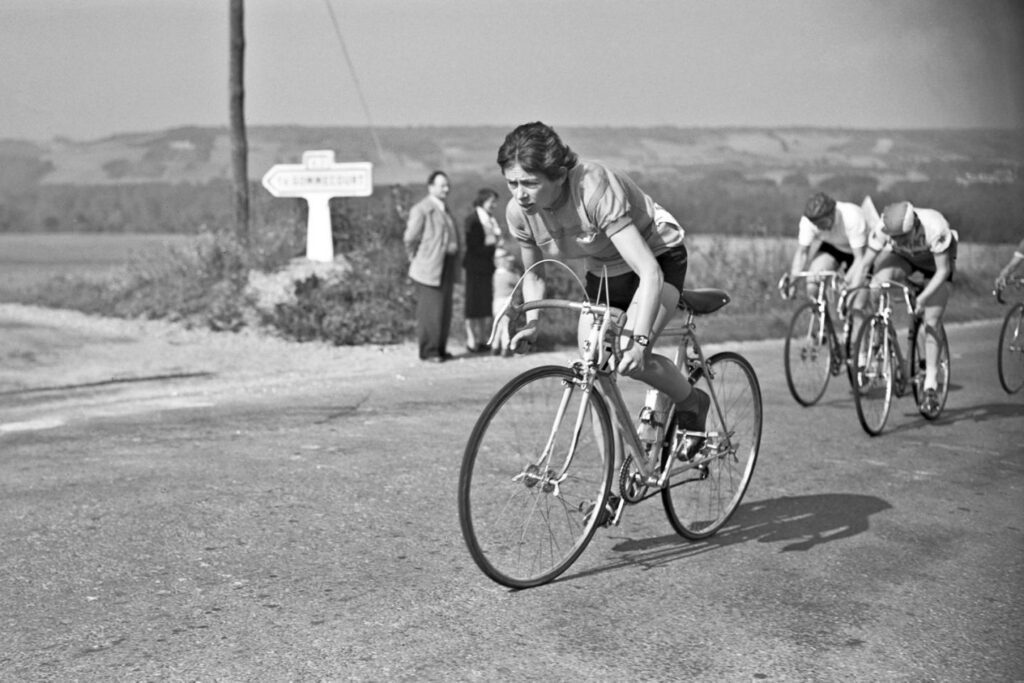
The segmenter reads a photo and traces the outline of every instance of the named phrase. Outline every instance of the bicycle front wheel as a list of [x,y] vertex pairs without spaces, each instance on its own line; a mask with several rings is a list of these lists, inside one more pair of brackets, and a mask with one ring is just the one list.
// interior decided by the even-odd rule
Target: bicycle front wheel
[[512,588],[526,588],[546,583],[564,572],[582,552],[595,532],[610,489],[614,466],[612,425],[605,401],[596,391],[585,390],[576,371],[560,366],[541,366],[521,374],[504,386],[484,408],[467,443],[460,474],[458,505],[463,537],[475,562],[490,579]]
[[802,305],[793,315],[785,342],[784,356],[786,380],[791,394],[800,405],[807,406],[814,405],[824,394],[829,380],[832,360],[830,340],[824,325],[824,317],[820,315],[817,306],[809,302]]
[[940,321],[939,327],[938,352],[936,375],[937,383],[936,387],[939,401],[938,406],[934,411],[925,409],[922,404],[924,396],[924,381],[926,370],[926,343],[927,335],[925,323],[920,324],[917,331],[911,366],[914,370],[913,380],[913,394],[922,416],[929,420],[934,420],[940,415],[945,405],[949,393],[950,367],[950,356],[948,342],[944,327]]
[[[714,355],[707,361],[708,373],[704,374],[719,409],[713,404],[708,416],[706,429],[710,435],[704,451],[712,456],[704,464],[682,473],[678,479],[670,480],[667,488],[662,490],[662,501],[668,518],[675,531],[686,538],[696,540],[711,536],[724,526],[738,506],[750,482],[758,454],[762,427],[762,401],[758,379],[753,368],[745,358],[733,352],[723,352]],[[665,457],[674,457],[670,452]]]
[[1024,386],[1024,303],[1016,303],[1007,314],[1004,320],[1000,336],[998,355],[998,372],[1001,385],[1007,393],[1014,394]]
[[895,381],[895,373],[898,362],[895,349],[896,339],[892,327],[878,318],[871,318],[862,325],[852,349],[849,366],[850,380],[853,391],[858,418],[863,429],[872,436],[878,436],[884,428],[891,406]]

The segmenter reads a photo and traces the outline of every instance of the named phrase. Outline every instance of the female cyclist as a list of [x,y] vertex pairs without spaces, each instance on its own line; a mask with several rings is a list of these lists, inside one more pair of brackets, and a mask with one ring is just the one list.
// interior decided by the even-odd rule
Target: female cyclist
[[[649,384],[669,396],[676,404],[676,427],[703,432],[711,398],[693,386],[668,357],[652,353],[653,343],[676,311],[687,268],[687,251],[684,244],[684,231],[669,213],[660,207],[625,174],[596,162],[581,160],[548,125],[538,122],[520,125],[507,135],[498,152],[497,161],[512,196],[505,211],[510,234],[520,242],[523,264],[527,271],[522,287],[525,301],[543,299],[545,290],[543,267],[529,268],[547,256],[562,260],[585,259],[587,297],[596,301],[603,273],[607,273],[610,304],[627,312],[627,327],[618,372]],[[530,311],[524,328],[511,339],[512,348],[530,347],[538,335],[539,311]],[[702,439],[689,439],[683,455],[690,458],[702,445]]]

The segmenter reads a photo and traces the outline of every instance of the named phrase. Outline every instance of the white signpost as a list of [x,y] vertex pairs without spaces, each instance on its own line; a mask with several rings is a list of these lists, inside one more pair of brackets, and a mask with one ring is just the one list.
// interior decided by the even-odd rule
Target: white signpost
[[313,261],[332,262],[334,255],[329,206],[330,198],[337,197],[370,196],[373,190],[372,175],[372,164],[367,162],[335,163],[334,150],[310,150],[303,153],[302,164],[279,164],[272,166],[262,178],[262,185],[275,197],[289,197],[306,199],[308,206],[307,243],[306,258]]

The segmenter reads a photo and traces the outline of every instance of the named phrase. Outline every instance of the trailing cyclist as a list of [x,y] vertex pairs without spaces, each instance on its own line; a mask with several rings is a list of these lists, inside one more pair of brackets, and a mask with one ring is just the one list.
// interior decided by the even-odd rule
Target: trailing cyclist
[[906,283],[914,272],[921,272],[927,281],[916,298],[915,316],[923,316],[926,331],[925,352],[926,370],[922,409],[930,412],[938,409],[937,370],[939,349],[937,331],[946,307],[955,270],[958,236],[941,213],[935,210],[915,207],[908,201],[901,201],[885,206],[880,220],[871,231],[865,256],[855,286],[863,283],[869,268],[874,265],[873,283],[892,281]]
[[[693,388],[671,359],[651,352],[658,336],[676,311],[688,264],[683,231],[677,221],[638,187],[630,177],[603,164],[579,159],[550,126],[536,122],[520,125],[507,135],[498,152],[497,161],[512,196],[505,213],[510,232],[519,242],[526,275],[522,286],[525,302],[544,298],[545,286],[543,269],[530,267],[548,256],[561,260],[585,259],[587,296],[594,302],[601,288],[602,274],[606,272],[611,305],[627,311],[627,326],[618,372],[649,384],[669,396],[676,404],[676,427],[703,432],[711,400],[705,392]],[[531,344],[538,336],[539,311],[527,312],[527,325],[512,338],[513,347]],[[685,445],[684,456],[689,458],[701,448],[703,440],[695,437]]]
[[[798,246],[794,254],[790,271],[789,296],[794,292],[796,275],[805,269],[809,257],[811,261],[808,270],[814,273],[839,270],[840,266],[846,266],[846,285],[850,286],[861,268],[869,233],[869,217],[876,214],[870,197],[866,197],[862,205],[838,201],[825,193],[819,192],[812,195],[807,201],[798,226]],[[807,283],[808,298],[816,298],[818,284],[809,279]]]
[[1017,269],[1024,260],[1024,239],[1022,239],[1016,248],[1010,260],[1001,270],[995,281],[995,289],[998,291],[1004,288],[1008,279]]

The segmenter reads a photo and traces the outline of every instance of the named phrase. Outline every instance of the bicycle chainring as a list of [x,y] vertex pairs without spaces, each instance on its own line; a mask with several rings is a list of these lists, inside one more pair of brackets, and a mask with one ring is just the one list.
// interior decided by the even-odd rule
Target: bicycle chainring
[[639,470],[635,465],[631,455],[626,457],[621,467],[619,480],[620,496],[628,503],[632,504],[637,503],[644,499],[648,491],[648,487],[641,483],[642,479],[642,475]]

